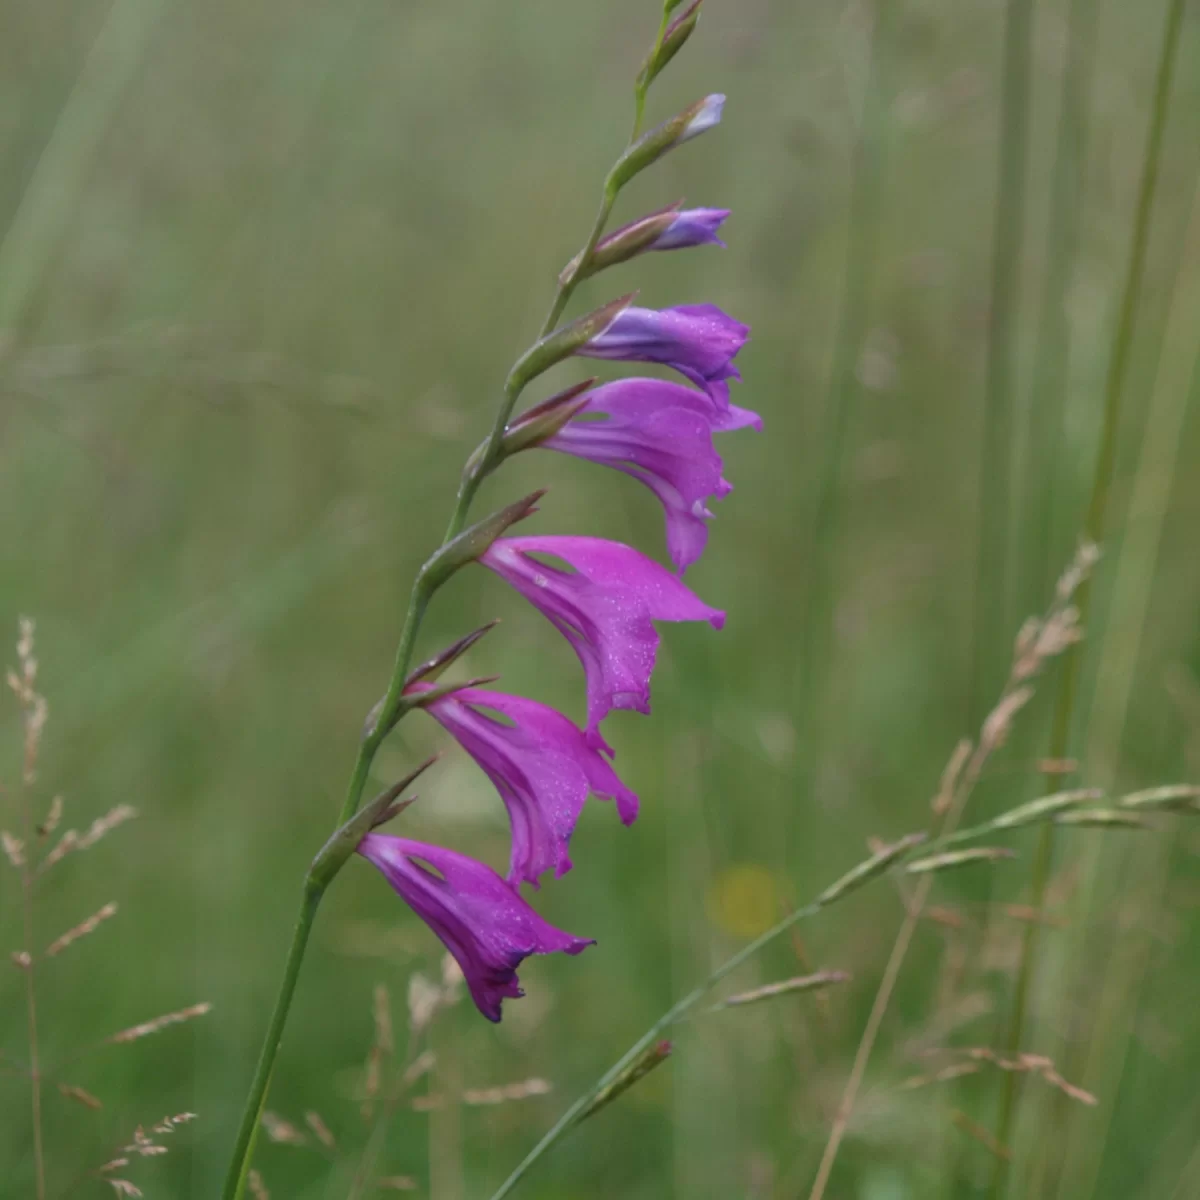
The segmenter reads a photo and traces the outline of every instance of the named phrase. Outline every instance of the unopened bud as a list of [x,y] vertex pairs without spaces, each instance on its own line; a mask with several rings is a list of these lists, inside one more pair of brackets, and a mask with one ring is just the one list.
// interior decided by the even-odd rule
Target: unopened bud
[[545,336],[527,351],[512,368],[506,388],[510,393],[518,393],[532,380],[575,352],[605,331],[636,298],[636,293],[630,293],[611,302]]
[[540,445],[556,434],[589,403],[589,397],[584,394],[598,381],[593,377],[562,391],[525,411],[509,424],[501,443],[504,457]]
[[724,95],[714,94],[699,101],[645,134],[629,147],[613,167],[606,185],[610,194],[614,194],[639,173],[669,151],[718,124],[721,118],[725,99]]
[[[667,27],[661,41],[646,59],[636,80],[639,90],[645,90],[669,63],[691,36],[699,19],[699,11],[703,0],[693,0],[692,4]],[[676,0],[667,9],[668,13],[684,1]]]
[[581,267],[579,255],[570,262],[560,275],[560,283],[586,278],[606,268],[647,252],[681,249],[710,244],[725,246],[717,233],[730,214],[728,210],[707,208],[682,209],[680,203],[653,213],[617,230],[600,241]]
[[536,512],[537,501],[546,493],[543,488],[468,528],[438,550],[421,569],[421,580],[427,591],[431,591],[443,583],[460,568],[476,560],[513,525]]
[[615,231],[599,241],[581,270],[580,256],[576,255],[563,269],[559,278],[561,283],[576,279],[581,280],[608,267],[627,260],[648,249],[669,230],[682,206],[682,201],[643,217]]

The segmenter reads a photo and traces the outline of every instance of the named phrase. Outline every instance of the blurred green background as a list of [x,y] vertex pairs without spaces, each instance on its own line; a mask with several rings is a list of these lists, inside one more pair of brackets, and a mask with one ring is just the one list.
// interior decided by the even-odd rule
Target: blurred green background
[[[507,367],[539,327],[559,268],[578,247],[631,119],[631,81],[659,18],[650,0],[347,0],[343,3],[6,0],[0,17],[0,630],[33,615],[50,715],[35,806],[61,792],[70,826],[129,802],[141,819],[54,870],[37,892],[40,942],[115,899],[119,916],[38,973],[43,1054],[104,1108],[45,1098],[51,1196],[165,1112],[198,1112],[165,1156],[128,1169],[148,1197],[215,1197],[281,965],[302,875],[335,816],[363,717],[385,685],[411,576],[443,532],[461,462],[487,429]],[[578,959],[531,960],[498,1029],[462,1003],[437,1020],[432,1093],[547,1079],[548,1096],[396,1115],[382,1165],[438,1200],[487,1197],[563,1107],[696,979],[864,855],[867,840],[924,829],[943,764],[999,685],[1012,636],[1071,555],[1090,484],[1166,4],[1043,0],[1033,10],[1024,232],[1016,251],[1010,418],[996,438],[984,419],[1005,11],[996,0],[906,0],[874,10],[862,3],[708,0],[698,34],[653,89],[654,120],[713,90],[730,94],[725,124],[640,177],[621,199],[622,220],[678,199],[733,208],[728,248],[643,259],[586,285],[575,310],[637,286],[646,305],[714,302],[754,327],[735,399],[763,413],[766,431],[723,440],[732,494],[688,583],[730,615],[726,629],[666,628],[650,719],[620,713],[605,727],[643,816],[626,831],[607,806],[590,805],[573,842],[575,871],[534,898],[541,913],[599,944]],[[1099,1105],[1065,1104],[1037,1078],[1023,1083],[1012,1196],[1178,1198],[1199,1195],[1200,837],[1185,822],[1156,834],[1063,836],[1026,1049],[1050,1055]],[[1200,775],[1200,413],[1188,402],[1200,323],[1200,12],[1192,3],[1183,27],[1122,419],[1111,512],[1073,744],[1083,782],[1129,788]],[[678,1033],[673,1061],[577,1132],[522,1187],[527,1197],[805,1197],[903,908],[886,880],[796,931],[734,977],[739,989],[827,965],[854,973],[840,990],[696,1019]],[[937,882],[942,920],[921,923],[827,1194],[869,1200],[983,1195],[992,1155],[964,1123],[993,1128],[1000,1073],[905,1091],[932,1047],[1001,1045],[1021,925],[1002,906],[1026,900],[1031,835],[1012,839],[1022,859]],[[388,984],[401,1028],[410,973],[438,971],[438,944],[363,864],[351,864],[322,910],[269,1103],[294,1122],[319,1111],[352,1164],[366,1134],[357,1110],[376,983]],[[505,619],[465,665],[582,718],[582,679],[567,646],[490,575],[467,570],[437,598],[419,648],[430,653],[494,615]],[[613,536],[663,557],[661,514],[632,481],[550,454],[526,454],[486,487],[480,512],[541,485],[552,489],[531,530]],[[419,716],[394,734],[376,763],[380,785],[446,748],[403,829],[503,865],[508,852],[504,813],[479,771]],[[1033,795],[1057,682],[1053,671],[972,804],[980,817]],[[317,1151],[263,1143],[257,1162],[275,1198],[344,1197],[347,1175]],[[0,1074],[0,1195],[33,1196],[26,1083]],[[114,1030],[205,999],[210,1016],[127,1047],[69,1057]],[[0,991],[0,1052],[18,1064],[26,1053],[22,981],[14,969]],[[18,713],[9,702],[2,723],[5,825],[19,802]],[[4,950],[22,946],[17,890],[9,870],[0,879]],[[1063,73],[1074,60],[1076,89],[1063,117]],[[568,365],[531,397],[581,376]]]

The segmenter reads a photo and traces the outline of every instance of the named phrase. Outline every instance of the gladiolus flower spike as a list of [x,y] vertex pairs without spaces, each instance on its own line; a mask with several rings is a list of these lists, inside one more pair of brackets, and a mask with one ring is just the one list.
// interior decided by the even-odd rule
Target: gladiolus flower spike
[[392,836],[372,833],[362,839],[357,851],[380,870],[397,894],[428,924],[460,966],[471,994],[481,1013],[495,1023],[501,1019],[501,1000],[523,996],[517,977],[517,968],[528,955],[559,952],[576,955],[595,941],[569,934],[546,923],[492,868],[466,856],[442,848]]
[[[430,561],[448,572],[473,560],[492,570],[537,608],[568,640],[584,668],[587,698],[586,728],[536,701],[480,688],[478,680],[457,684],[434,681],[480,640],[484,628],[409,673],[397,712],[424,708],[466,751],[494,784],[510,818],[511,850],[507,880],[486,865],[450,850],[371,831],[357,847],[455,956],[479,1010],[491,1021],[500,1020],[502,1000],[521,996],[516,970],[530,954],[578,953],[593,942],[550,926],[522,898],[519,886],[571,870],[570,841],[588,796],[613,801],[623,824],[635,821],[639,800],[609,764],[613,754],[599,730],[613,708],[649,713],[651,678],[659,646],[658,621],[707,621],[719,630],[725,614],[701,601],[673,572],[629,546],[588,536],[502,536],[513,520],[530,512],[540,493],[461,534]],[[665,510],[668,555],[680,575],[701,556],[708,540],[709,503],[730,493],[713,436],[762,423],[756,413],[730,404],[729,380],[741,378],[733,363],[748,338],[748,328],[711,304],[639,309],[630,294],[546,334],[518,361],[507,381],[510,394],[569,355],[670,367],[692,385],[635,377],[592,388],[594,380],[575,385],[507,422],[498,454],[481,445],[471,463],[494,469],[507,455],[537,446],[613,468],[636,478],[656,495]],[[586,260],[574,259],[563,272],[564,287],[645,253],[717,244],[727,210],[677,205],[641,218],[596,241]],[[665,152],[719,123],[724,98],[714,94],[634,142],[610,174],[607,187],[614,190]],[[699,5],[685,12],[689,33]]]

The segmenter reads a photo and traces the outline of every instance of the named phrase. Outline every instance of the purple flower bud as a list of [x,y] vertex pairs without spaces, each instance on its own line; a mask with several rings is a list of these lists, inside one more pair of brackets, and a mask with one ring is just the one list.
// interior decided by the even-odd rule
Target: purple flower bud
[[584,269],[579,269],[580,258],[576,256],[560,273],[560,281],[588,278],[600,271],[646,252],[687,248],[707,244],[726,245],[716,234],[730,214],[728,210],[706,208],[682,210],[680,203],[646,215],[616,230],[602,239],[593,250]]
[[537,886],[540,874],[553,867],[558,878],[571,868],[567,845],[589,793],[615,801],[621,821],[628,826],[638,815],[638,797],[622,783],[607,761],[574,723],[558,712],[533,700],[469,687],[431,703],[427,710],[468,752],[494,783],[509,813],[512,827],[512,851],[508,883],[516,888],[522,880]]
[[720,124],[727,96],[720,94],[712,94],[704,98],[690,115],[687,120],[677,144],[684,142]]
[[717,236],[717,232],[730,214],[730,210],[705,208],[699,208],[679,211],[670,225],[647,249],[658,251],[691,247],[708,244],[714,244],[724,247],[725,243]]
[[[713,445],[713,432],[748,424],[762,425],[756,414],[731,407],[728,413],[718,411],[705,395],[691,388],[659,380],[636,378],[611,383],[592,391],[579,415],[541,445],[620,470],[643,482],[659,498],[666,514],[668,553],[681,573],[701,555],[707,542],[708,500],[723,498],[732,488],[722,476],[722,462]],[[604,416],[605,420],[587,420],[590,415]]]
[[528,955],[561,951],[575,956],[595,941],[576,937],[547,924],[490,866],[446,849],[388,835],[369,834],[360,843],[357,851],[381,871],[392,887],[441,940],[462,969],[468,988],[481,1013],[495,1023],[501,1019],[501,1000],[523,996],[515,970]]
[[749,329],[713,305],[704,304],[655,310],[635,307],[625,308],[606,329],[579,348],[576,353],[589,357],[621,361],[653,362],[669,366],[705,390],[722,411],[729,408],[728,380],[741,378],[732,362],[747,340]]
[[[614,196],[623,186],[669,151],[720,123],[726,97],[717,93],[706,97],[644,134],[623,153],[610,172],[606,184],[606,191]],[[687,39],[685,34],[682,39],[676,41],[675,50]],[[682,19],[677,33],[684,34],[684,23]],[[666,60],[659,58],[658,69],[665,65]]]
[[[652,622],[705,620],[720,630],[726,614],[706,605],[664,567],[622,543],[587,537],[533,536],[499,540],[479,559],[531,602],[569,641],[585,669],[588,697],[587,739],[594,747],[605,748],[598,724],[613,708],[649,712],[649,684],[660,639]],[[551,556],[565,561],[570,571],[546,564],[533,555]]]

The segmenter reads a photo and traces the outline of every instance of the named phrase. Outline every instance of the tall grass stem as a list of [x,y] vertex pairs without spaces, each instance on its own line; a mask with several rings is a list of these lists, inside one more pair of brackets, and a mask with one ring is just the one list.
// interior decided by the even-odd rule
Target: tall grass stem
[[[1083,535],[1098,545],[1104,536],[1120,424],[1121,408],[1143,279],[1165,127],[1186,0],[1169,0],[1159,59],[1148,133],[1144,152],[1130,249],[1105,391],[1102,432]],[[1029,922],[1024,932],[1006,1048],[1011,1057],[1020,1051],[1037,954],[1039,922]],[[1056,705],[1049,758],[1064,759],[1068,753],[1081,654],[1078,646],[1068,649]],[[1054,830],[1048,825],[1040,833],[1031,874],[1032,905],[1039,912],[1043,906],[1054,853]],[[1014,1073],[1004,1078],[995,1138],[1001,1146],[1007,1145],[1013,1119],[1018,1083]],[[1008,1159],[996,1156],[991,1189],[992,1200],[1001,1200],[1007,1177]],[[1085,627],[1091,592],[1090,582],[1085,579],[1076,598],[1081,620]]]
[[807,551],[808,571],[795,672],[796,704],[803,747],[804,776],[799,784],[802,794],[809,791],[817,769],[817,755],[822,739],[814,726],[822,709],[833,638],[836,533],[845,475],[844,463],[859,387],[857,369],[867,335],[882,186],[884,127],[886,116],[883,58],[887,4],[871,7],[866,72],[859,127],[854,149],[848,208],[842,290],[827,388],[816,443],[820,448],[820,463],[812,505]]
[[996,685],[998,648],[1005,644],[1004,634],[1012,625],[1013,589],[1010,568],[1009,525],[1013,440],[1013,386],[1017,314],[1024,237],[1033,0],[1008,0],[1005,16],[1001,129],[998,145],[998,173],[993,234],[989,316],[979,478],[979,508],[975,608],[968,714],[971,727],[977,727]]
[[1029,546],[1030,577],[1020,596],[1026,609],[1052,584],[1057,565],[1071,552],[1060,541],[1060,491],[1058,483],[1064,458],[1064,418],[1071,360],[1071,334],[1067,306],[1079,237],[1088,140],[1088,105],[1095,54],[1096,0],[1070,0],[1067,30],[1067,57],[1062,77],[1045,254],[1046,266],[1037,325],[1031,387],[1025,422],[1029,486],[1025,489],[1026,509],[1022,523],[1024,544]]
[[168,0],[115,0],[57,119],[7,231],[0,241],[0,329],[17,328],[24,320],[36,290],[65,231],[95,155],[125,91],[140,64]]

